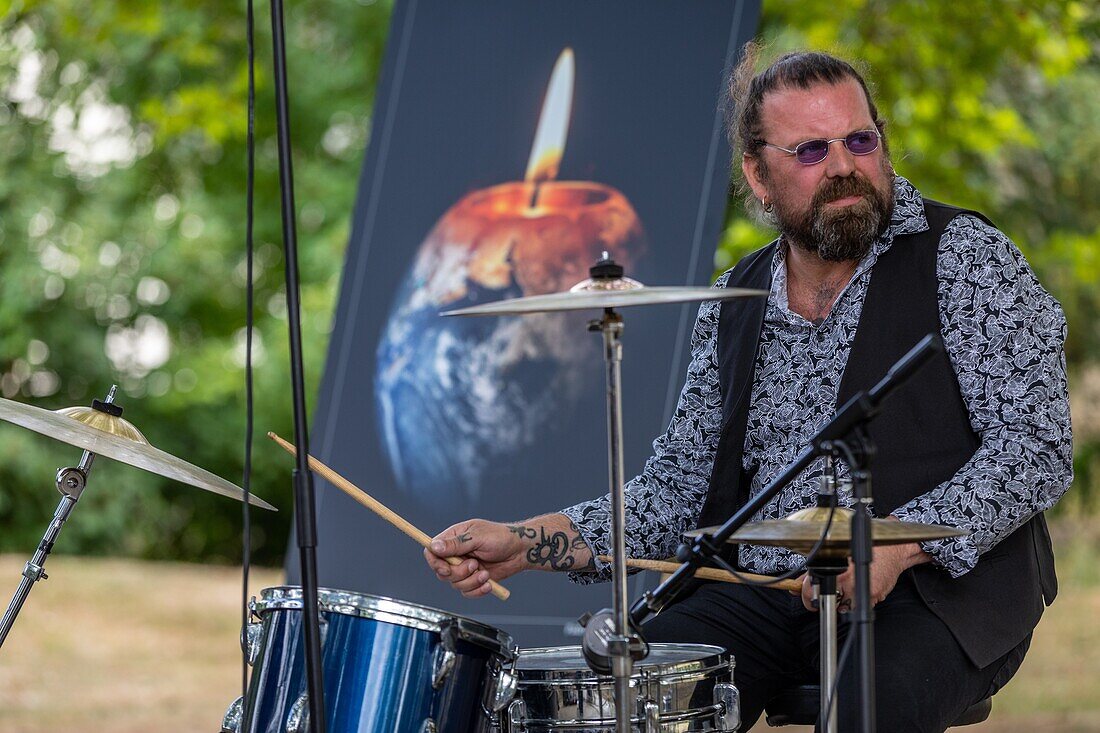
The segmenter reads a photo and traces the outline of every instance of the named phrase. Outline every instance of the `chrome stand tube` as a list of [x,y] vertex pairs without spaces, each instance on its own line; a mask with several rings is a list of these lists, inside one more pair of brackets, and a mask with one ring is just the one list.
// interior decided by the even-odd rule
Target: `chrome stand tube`
[[837,733],[837,695],[831,695],[837,674],[837,611],[836,578],[832,575],[819,576],[818,595],[820,622],[820,715],[823,722],[821,729],[822,733]]
[[26,564],[22,573],[22,579],[0,622],[0,648],[4,642],[31,590],[37,581],[49,578],[43,568],[63,525],[70,515],[86,485],[87,476],[95,455],[85,450],[77,467],[62,468],[57,472],[56,483],[58,489],[63,495],[52,520],[30,561]]
[[630,651],[630,631],[627,598],[627,577],[625,538],[624,462],[622,447],[621,376],[623,320],[613,309],[605,309],[603,318],[592,325],[602,332],[607,368],[607,400],[609,455],[609,486],[611,506],[611,535],[613,542],[613,589],[614,638],[608,647],[612,655],[612,672],[615,682],[615,699],[617,730],[621,733],[631,733],[631,719],[630,681],[632,674],[633,661]]

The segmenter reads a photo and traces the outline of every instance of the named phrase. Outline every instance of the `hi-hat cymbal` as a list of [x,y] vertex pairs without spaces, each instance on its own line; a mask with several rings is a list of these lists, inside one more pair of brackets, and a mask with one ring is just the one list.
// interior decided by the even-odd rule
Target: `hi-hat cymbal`
[[[802,555],[808,554],[820,539],[827,523],[830,511],[829,507],[811,507],[794,513],[783,519],[762,521],[745,524],[730,537],[729,543],[784,547]],[[873,545],[904,544],[967,535],[967,531],[941,525],[880,519],[871,519]],[[851,543],[851,509],[838,507],[821,548],[828,552],[847,551]],[[720,528],[716,526],[687,531],[685,536],[696,537],[704,533],[713,534]]]
[[710,300],[726,300],[739,298],[767,296],[768,292],[764,290],[729,288],[665,286],[660,287],[639,286],[627,289],[589,289],[530,296],[499,301],[443,312],[443,316],[499,316],[595,309],[617,308],[631,306],[670,304]]
[[[70,407],[53,412],[0,397],[0,419],[28,429],[90,452],[218,494],[239,500],[245,498],[243,489],[220,477],[152,446],[137,428],[123,418],[88,407]],[[254,495],[249,495],[249,504],[275,511],[275,507]]]

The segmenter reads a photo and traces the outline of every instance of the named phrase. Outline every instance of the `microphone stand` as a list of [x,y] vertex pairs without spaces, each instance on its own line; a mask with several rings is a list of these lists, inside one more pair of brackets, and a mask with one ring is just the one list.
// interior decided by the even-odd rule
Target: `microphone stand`
[[690,544],[682,544],[676,553],[681,567],[653,591],[645,593],[631,608],[630,621],[640,625],[650,614],[659,612],[684,589],[696,570],[721,551],[729,538],[819,456],[839,456],[850,464],[856,506],[851,520],[857,612],[857,631],[860,645],[861,693],[861,732],[874,733],[875,727],[873,624],[873,611],[870,607],[870,567],[872,556],[871,519],[870,510],[872,499],[869,465],[875,449],[864,427],[879,411],[881,403],[943,347],[936,334],[929,334],[892,366],[885,377],[869,391],[861,391],[854,395],[819,432],[787,468],[756,496],[751,499],[712,535],[702,534]]
[[313,479],[307,463],[309,453],[302,352],[300,313],[300,281],[298,269],[294,194],[289,121],[284,21],[282,0],[271,0],[278,150],[280,169],[281,209],[285,259],[286,290],[293,401],[295,442],[298,448],[293,476],[297,535],[300,557],[304,620],[303,627],[305,645],[309,728],[312,733],[324,733],[325,726],[320,627],[315,547],[317,542]]

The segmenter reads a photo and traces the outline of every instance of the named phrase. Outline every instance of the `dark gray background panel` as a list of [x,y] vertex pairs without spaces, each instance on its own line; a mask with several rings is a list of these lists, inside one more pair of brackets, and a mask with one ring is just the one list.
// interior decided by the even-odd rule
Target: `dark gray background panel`
[[[330,347],[311,433],[312,453],[431,535],[468,516],[511,521],[564,507],[607,491],[607,447],[603,360],[600,337],[585,332],[581,318],[571,333],[587,358],[574,365],[583,390],[578,400],[547,416],[536,445],[494,466],[478,500],[456,503],[452,495],[428,503],[403,491],[390,465],[378,427],[375,387],[377,349],[399,290],[418,248],[442,214],[470,191],[523,178],[550,72],[563,47],[573,47],[576,64],[572,119],[558,180],[592,180],[618,189],[630,200],[645,229],[647,253],[630,274],[652,285],[707,283],[727,201],[729,153],[722,128],[719,101],[723,73],[756,29],[760,3],[724,0],[592,2],[577,0],[538,3],[509,0],[408,0],[396,3],[356,207]],[[564,627],[584,611],[610,605],[610,586],[577,587],[555,573],[528,573],[508,580],[512,600],[465,600],[435,579],[411,540],[318,479],[318,556],[320,584],[436,606],[505,628],[524,646],[567,643]],[[682,378],[695,305],[625,310],[623,379],[626,471],[629,478],[643,466],[653,439],[665,428]],[[286,565],[290,582],[298,582],[298,553],[292,536]],[[638,593],[645,576],[635,576],[631,593]]]

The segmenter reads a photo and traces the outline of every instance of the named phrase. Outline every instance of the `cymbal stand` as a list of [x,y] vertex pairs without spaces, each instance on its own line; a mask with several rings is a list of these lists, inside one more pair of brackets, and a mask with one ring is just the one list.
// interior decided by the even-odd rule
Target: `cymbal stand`
[[858,730],[862,733],[876,733],[876,706],[874,638],[874,610],[871,603],[870,576],[873,553],[871,522],[873,500],[872,495],[870,465],[877,451],[863,423],[858,423],[842,437],[821,440],[821,449],[844,459],[849,464],[855,502],[851,519],[851,553],[853,561],[855,593],[855,628],[851,633],[856,633],[859,656],[859,713]]
[[[822,733],[838,733],[837,700],[832,692],[837,675],[837,616],[838,610],[837,577],[847,570],[847,552],[840,553],[823,550],[808,558],[807,568],[816,591],[819,616],[819,629],[820,709],[819,726]],[[822,477],[816,503],[820,507],[837,506],[836,488],[838,484],[833,458],[827,455],[825,473]]]
[[622,450],[621,376],[623,320],[613,309],[607,307],[601,320],[590,321],[588,327],[591,332],[602,332],[607,370],[607,391],[609,458],[609,476],[611,507],[611,533],[613,544],[613,565],[612,598],[614,627],[612,636],[606,639],[614,681],[616,720],[616,729],[621,733],[631,733],[630,681],[632,674],[631,633],[627,603],[627,576],[625,541],[624,462]]
[[831,694],[837,675],[837,587],[836,578],[846,570],[847,566],[846,558],[831,558],[819,557],[808,568],[813,583],[817,590],[820,636],[820,705],[822,725],[821,729],[822,733],[837,733],[837,697]]
[[[819,617],[820,716],[819,720],[821,733],[837,733],[837,701],[832,691],[837,675],[837,614],[838,610],[837,577],[847,570],[847,553],[837,553],[821,551],[808,558],[807,568],[816,591]],[[831,456],[826,456],[826,472],[822,477],[817,502],[819,507],[836,506],[837,500],[836,490],[837,484],[834,461]]]
[[[1,648],[19,613],[35,583],[48,578],[43,567],[64,524],[67,520],[86,486],[88,476],[95,454],[85,450],[77,466],[58,469],[55,480],[57,488],[62,495],[52,520],[30,561],[27,562],[22,573],[22,579],[0,622],[0,646]],[[113,385],[104,401],[93,400],[93,408],[121,417],[122,408],[113,403],[117,387]]]

